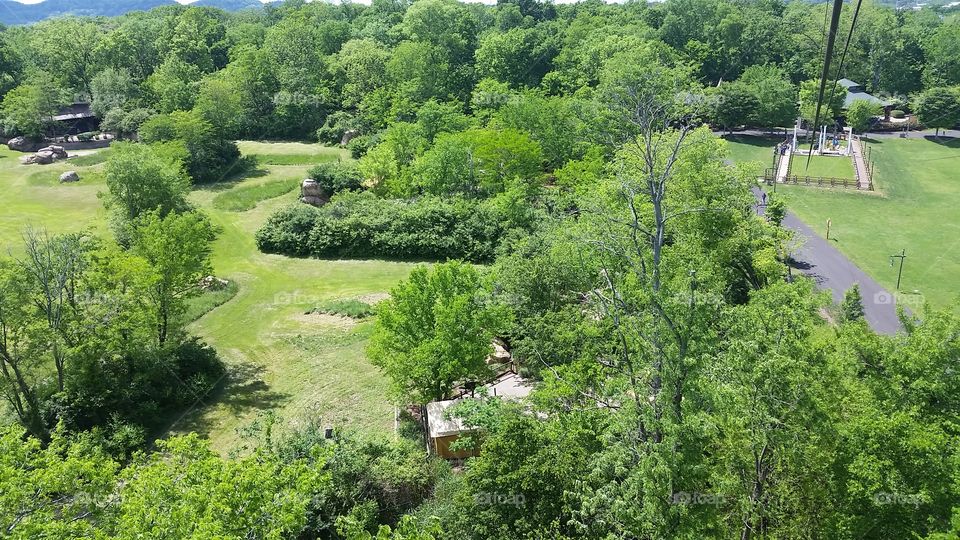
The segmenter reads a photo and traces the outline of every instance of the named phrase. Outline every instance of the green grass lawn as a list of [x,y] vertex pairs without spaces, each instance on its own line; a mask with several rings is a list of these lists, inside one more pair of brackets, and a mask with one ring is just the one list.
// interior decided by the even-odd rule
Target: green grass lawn
[[791,175],[802,176],[848,179],[852,180],[856,179],[852,158],[845,156],[811,156],[809,162],[809,167],[807,164],[807,156],[803,155],[796,155],[792,157]]
[[776,144],[783,141],[783,138],[760,137],[749,135],[729,135],[722,138],[727,142],[727,147],[730,160],[736,163],[752,163],[756,165],[756,175],[762,175],[764,170],[773,166],[773,154]]
[[[0,145],[0,187],[3,204],[0,210],[0,250],[5,253],[10,249],[18,252],[23,229],[27,227],[45,228],[59,232],[76,232],[87,229],[101,233],[105,231],[106,214],[96,193],[105,189],[102,174],[102,164],[83,166],[73,158],[48,165],[21,165],[18,158],[26,154],[9,150],[5,145]],[[59,175],[68,170],[76,170],[81,177],[81,182],[59,184]]]
[[960,138],[943,143],[924,139],[883,138],[869,142],[876,165],[876,184],[880,192],[876,195],[843,190],[827,190],[798,186],[778,186],[778,192],[785,195],[789,208],[821,235],[827,219],[832,221],[831,238],[837,247],[867,273],[892,291],[896,285],[897,268],[890,266],[890,255],[906,248],[907,258],[905,262],[901,290],[906,291],[918,290],[925,300],[938,307],[947,306],[956,298],[960,289],[960,179]]
[[[381,296],[408,274],[412,264],[378,261],[339,261],[291,258],[262,254],[256,249],[253,234],[275,209],[297,202],[298,192],[285,186],[304,176],[313,163],[350,156],[347,151],[310,144],[241,142],[241,149],[247,154],[316,156],[316,161],[289,165],[261,165],[258,171],[246,178],[194,189],[189,200],[207,212],[222,231],[214,246],[213,265],[217,275],[237,283],[237,293],[192,324],[190,330],[215,346],[228,365],[230,376],[222,394],[172,422],[173,432],[195,430],[211,439],[213,447],[225,454],[241,442],[237,430],[248,425],[262,413],[275,412],[292,424],[315,419],[361,431],[390,430],[393,423],[393,409],[387,397],[387,381],[365,356],[364,350],[373,322],[326,314],[304,314],[317,306],[336,301]],[[0,187],[5,205],[0,215],[0,244],[4,248],[18,245],[23,227],[31,225],[58,232],[88,229],[107,235],[106,214],[96,193],[103,191],[102,160],[92,157],[44,166],[18,164],[18,154],[0,146]],[[77,184],[60,185],[57,180],[61,171],[76,169],[83,179]],[[212,298],[208,300],[214,305],[223,299]]]

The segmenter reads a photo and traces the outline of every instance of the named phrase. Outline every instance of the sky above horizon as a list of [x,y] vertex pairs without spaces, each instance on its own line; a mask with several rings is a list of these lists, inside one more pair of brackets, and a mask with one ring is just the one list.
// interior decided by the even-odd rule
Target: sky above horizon
[[[36,4],[41,2],[44,0],[14,0],[24,4]],[[187,4],[197,0],[174,0],[182,4]],[[260,0],[265,3],[270,0]]]

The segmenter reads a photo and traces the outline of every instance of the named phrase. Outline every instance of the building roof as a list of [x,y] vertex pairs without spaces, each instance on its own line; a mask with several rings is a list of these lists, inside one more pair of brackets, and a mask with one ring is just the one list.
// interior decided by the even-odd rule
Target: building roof
[[838,80],[838,84],[845,88],[847,92],[844,101],[843,108],[849,108],[854,101],[863,100],[877,105],[884,106],[892,104],[864,91],[863,86],[856,82],[849,79],[843,78]]
[[84,102],[77,102],[70,105],[63,107],[52,117],[54,121],[63,121],[94,117],[95,116],[91,109],[90,103]]
[[[475,429],[466,427],[458,417],[447,417],[446,411],[455,404],[467,399],[473,399],[468,397],[463,397],[455,399],[427,403],[426,412],[429,438],[435,438],[448,436],[473,431]],[[519,400],[528,396],[533,388],[532,382],[523,378],[516,374],[508,371],[484,386],[489,390],[489,395],[508,400]]]
[[426,407],[429,437],[434,438],[443,437],[473,431],[465,426],[460,418],[447,415],[447,410],[454,405],[462,401],[462,399],[456,399],[452,400],[430,402]]

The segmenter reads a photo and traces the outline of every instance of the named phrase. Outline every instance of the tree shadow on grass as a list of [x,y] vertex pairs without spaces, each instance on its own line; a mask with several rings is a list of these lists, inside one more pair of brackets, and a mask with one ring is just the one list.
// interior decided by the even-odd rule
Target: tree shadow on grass
[[774,137],[751,135],[734,134],[732,135],[723,135],[722,139],[732,142],[754,146],[763,147],[771,147],[777,143],[782,142],[783,138],[781,137]]
[[220,192],[229,190],[246,180],[251,179],[265,177],[271,172],[267,169],[258,166],[251,169],[235,175],[229,176],[220,181],[193,185],[193,189],[199,191]]
[[262,378],[266,370],[264,366],[250,363],[227,366],[227,374],[215,391],[205,396],[185,412],[181,418],[172,425],[169,429],[184,432],[195,432],[207,439],[214,427],[211,417],[204,414],[211,406],[219,405],[227,408],[231,417],[237,417],[253,411],[268,411],[280,406],[291,398],[289,394],[274,391]]
[[923,138],[928,141],[944,146],[951,148],[960,148],[960,137],[942,135],[938,137],[934,135],[925,135]]

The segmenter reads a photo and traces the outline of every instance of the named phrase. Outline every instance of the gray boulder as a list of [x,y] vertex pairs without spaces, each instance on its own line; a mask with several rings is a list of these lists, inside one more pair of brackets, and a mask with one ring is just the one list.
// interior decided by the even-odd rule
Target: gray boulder
[[9,140],[7,143],[9,149],[22,152],[31,152],[36,151],[40,144],[23,136],[19,136]]
[[60,175],[59,179],[60,183],[76,182],[80,180],[79,174],[75,171],[71,170],[72,171],[67,171]]
[[350,129],[345,131],[341,139],[340,145],[345,146],[351,142],[355,138],[360,134],[358,130]]
[[51,151],[38,151],[35,155],[35,163],[40,164],[48,164],[53,163],[56,159],[56,154]]
[[325,194],[323,190],[315,180],[309,178],[302,181],[300,201],[304,203],[319,207],[329,202],[329,197]]
[[55,159],[65,159],[69,156],[62,146],[52,145],[38,150],[38,153],[43,152],[49,152],[53,155]]

